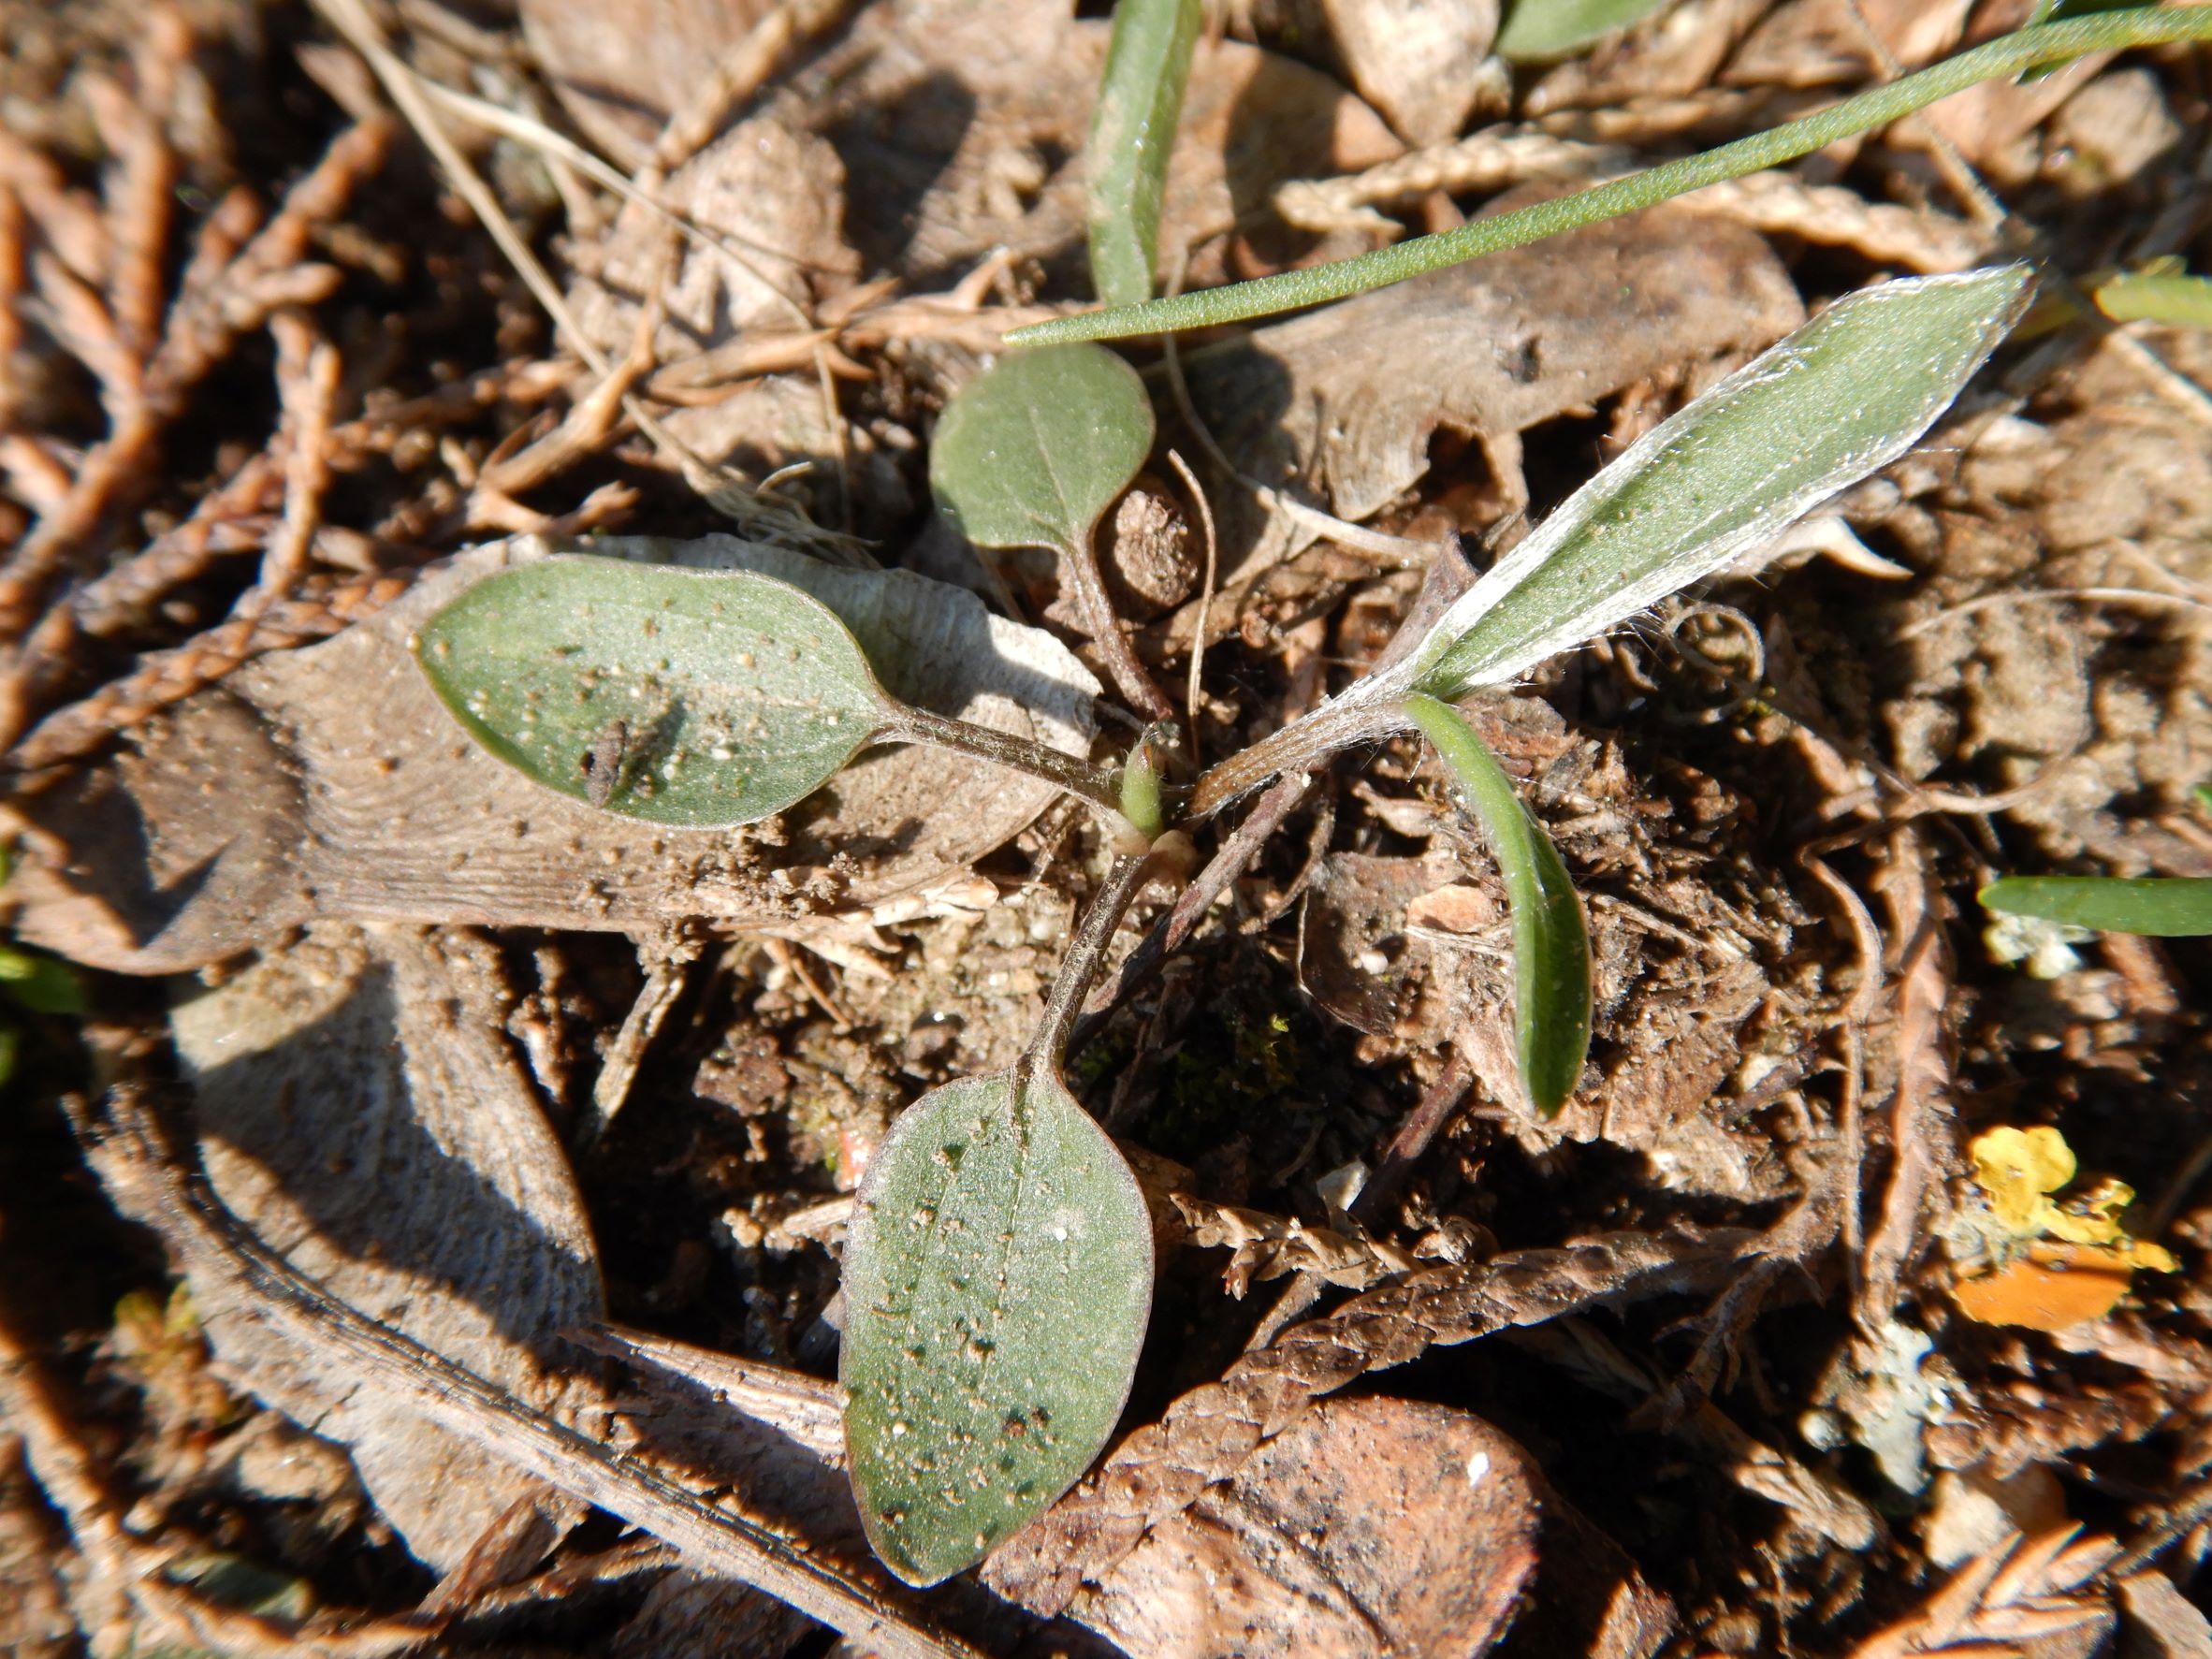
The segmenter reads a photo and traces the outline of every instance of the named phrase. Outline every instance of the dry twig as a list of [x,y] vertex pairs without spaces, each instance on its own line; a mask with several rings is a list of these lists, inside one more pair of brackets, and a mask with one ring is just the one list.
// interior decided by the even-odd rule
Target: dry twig
[[2118,1545],[2107,1537],[2081,1537],[2076,1527],[2026,1540],[2014,1534],[1963,1569],[1917,1611],[1854,1647],[1849,1659],[1909,1659],[1913,1656],[1948,1654],[1990,1659],[2025,1653],[2040,1641],[2101,1623],[2109,1628],[2114,1617],[2107,1596],[2093,1583],[2117,1555]]
[[119,1088],[109,1098],[103,1121],[79,1126],[109,1189],[134,1213],[160,1221],[170,1243],[198,1269],[228,1278],[261,1318],[304,1347],[343,1361],[369,1389],[392,1396],[428,1419],[469,1437],[565,1492],[616,1514],[674,1544],[704,1569],[755,1586],[880,1653],[910,1659],[978,1659],[975,1649],[920,1622],[823,1556],[808,1553],[779,1534],[683,1489],[636,1460],[532,1409],[499,1387],[329,1297],[245,1229],[216,1196],[188,1148],[173,1141],[138,1093]]

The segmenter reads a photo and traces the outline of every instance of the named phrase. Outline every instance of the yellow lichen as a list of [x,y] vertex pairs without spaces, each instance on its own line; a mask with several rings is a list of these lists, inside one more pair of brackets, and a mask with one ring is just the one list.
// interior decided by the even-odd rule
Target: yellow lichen
[[2133,1189],[2108,1176],[2062,1204],[2051,1197],[2073,1181],[2078,1169],[2076,1157],[2057,1129],[2044,1125],[2026,1129],[2001,1125],[1974,1139],[1969,1150],[1994,1221],[2006,1233],[2018,1242],[2046,1239],[2103,1247],[2123,1259],[2126,1266],[2174,1272],[2174,1259],[2162,1248],[2130,1239],[2118,1217],[2134,1198]]

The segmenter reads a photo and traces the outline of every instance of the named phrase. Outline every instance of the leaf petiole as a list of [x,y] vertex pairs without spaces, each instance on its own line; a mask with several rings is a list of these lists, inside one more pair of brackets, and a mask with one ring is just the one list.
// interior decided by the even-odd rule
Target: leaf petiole
[[1121,793],[1118,770],[1068,754],[1047,745],[969,721],[946,717],[920,707],[890,701],[877,741],[922,743],[958,752],[1050,782],[1108,814],[1116,828],[1127,823],[1121,813]]

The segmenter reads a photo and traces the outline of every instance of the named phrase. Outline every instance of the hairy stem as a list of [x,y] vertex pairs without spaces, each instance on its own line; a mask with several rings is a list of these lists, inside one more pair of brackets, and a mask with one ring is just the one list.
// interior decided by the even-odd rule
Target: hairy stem
[[1122,824],[1118,771],[1060,751],[1040,742],[906,705],[895,704],[888,711],[879,741],[921,743],[959,752],[1048,781],[1110,814],[1115,827]]
[[1060,549],[1082,621],[1099,647],[1109,672],[1123,694],[1149,720],[1173,720],[1176,711],[1139,660],[1128,635],[1124,633],[1107,591],[1095,552],[1095,531]]
[[1375,690],[1395,694],[1397,684],[1383,685],[1377,676],[1273,734],[1252,747],[1226,758],[1200,775],[1188,803],[1188,816],[1196,821],[1209,816],[1280,775],[1307,767],[1339,749],[1403,729],[1409,721],[1395,703],[1364,693]]
[[1080,922],[1049,992],[1041,1020],[1020,1064],[1024,1073],[1044,1069],[1057,1073],[1063,1063],[1070,1039],[1090,988],[1102,968],[1107,951],[1129,906],[1156,875],[1186,880],[1194,853],[1186,837],[1171,833],[1146,853],[1118,856]]
[[1644,208],[1696,189],[1772,167],[1896,120],[1980,82],[2091,53],[2212,37],[2212,6],[2176,8],[2147,7],[2103,13],[2023,29],[1797,121],[1587,190],[1341,261],[1205,291],[1062,318],[1015,330],[1006,337],[1010,345],[1113,339],[1220,325],[1338,299]]

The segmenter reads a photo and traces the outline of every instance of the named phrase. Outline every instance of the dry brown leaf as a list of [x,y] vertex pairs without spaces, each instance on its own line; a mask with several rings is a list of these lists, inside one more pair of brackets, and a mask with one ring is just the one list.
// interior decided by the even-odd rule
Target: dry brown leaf
[[1711,93],[1717,73],[1740,37],[1768,9],[1772,0],[1684,0],[1652,13],[1623,36],[1567,60],[1547,73],[1521,96],[1522,112],[1530,117],[1570,109],[1605,109],[1643,100],[1692,98]]
[[1433,1346],[1465,1342],[1510,1325],[1536,1323],[1578,1309],[1716,1283],[1729,1273],[1756,1235],[1731,1230],[1695,1235],[1617,1234],[1417,1273],[1403,1282],[1356,1298],[1330,1317],[1292,1327],[1268,1347],[1244,1356],[1218,1380],[1178,1398],[1160,1421],[1128,1435],[1098,1471],[988,1558],[982,1570],[986,1584],[1041,1614],[1060,1611],[1086,1579],[1096,1581],[1132,1550],[1149,1529],[1188,1506],[1210,1484],[1228,1477],[1252,1450],[1288,1428],[1319,1397],[1369,1372],[1409,1361]]
[[1348,851],[1329,854],[1320,864],[1309,886],[1299,958],[1300,984],[1320,1006],[1353,1028],[1375,1035],[1400,1034],[1416,1045],[1448,1035],[1450,1010],[1441,1006],[1417,1011],[1418,994],[1432,955],[1427,946],[1407,933],[1410,907],[1458,874],[1457,861],[1385,857]]
[[2034,1659],[2085,1659],[2101,1651],[2117,1623],[2108,1592],[2094,1582],[2119,1550],[2111,1538],[2079,1537],[2076,1527],[2022,1540],[2016,1534],[1957,1575],[1918,1610],[1853,1648],[1849,1659],[1898,1659],[1947,1652]]
[[1072,1609],[1135,1659],[1375,1659],[1397,1653],[1463,1659],[1488,1652],[1503,1633],[1535,1572],[1544,1489],[1541,1473],[1516,1443],[1474,1416],[1436,1405],[1377,1398],[1330,1402],[1245,1460],[1227,1481],[1158,1527]]
[[1955,49],[1966,25],[1972,0],[1791,0],[1757,23],[1731,60],[1724,80],[1728,84],[1810,87],[1878,79],[1883,73],[1882,52],[1901,69],[1916,69]]
[[[1366,518],[1420,480],[1429,469],[1431,438],[1440,430],[1481,435],[1510,466],[1509,492],[1521,489],[1515,433],[1569,411],[1589,407],[1643,377],[1770,343],[1803,320],[1802,304],[1778,260],[1758,235],[1681,209],[1660,208],[1451,269],[1255,331],[1246,339],[1190,356],[1185,365],[1194,403],[1224,451],[1245,476],[1355,522]],[[1241,491],[1221,511],[1223,577],[1246,579],[1314,541],[1317,532],[1301,520],[1264,517]]]
[[1504,920],[1506,914],[1496,896],[1484,888],[1463,882],[1450,882],[1422,894],[1405,906],[1406,925],[1460,934],[1478,933]]
[[519,0],[517,9],[531,51],[566,109],[591,140],[618,161],[633,168],[645,160],[662,129],[776,4],[772,0]]
[[[547,1367],[561,1330],[600,1317],[601,1293],[591,1230],[564,1158],[502,1032],[507,1000],[495,951],[468,933],[327,926],[176,1008],[171,1031],[198,1101],[196,1119],[210,1177],[227,1204],[336,1295],[551,1412],[562,1409],[569,1392]],[[195,1299],[218,1360],[260,1398],[349,1448],[380,1510],[422,1561],[450,1567],[534,1482],[467,1442],[357,1391],[354,1376],[317,1365],[240,1310],[223,1281],[195,1277]]]
[[634,335],[638,308],[649,298],[662,308],[654,348],[662,361],[680,360],[731,341],[751,327],[793,327],[809,301],[834,292],[858,275],[858,261],[839,233],[845,202],[845,170],[835,151],[818,136],[793,131],[772,117],[761,114],[732,127],[677,169],[657,191],[659,201],[724,244],[710,248],[680,236],[662,216],[632,200],[599,241],[577,252],[574,263],[579,274],[569,295],[579,325],[610,357],[625,355]]
[[1481,66],[1496,33],[1500,11],[1499,0],[1317,0],[1341,65],[1356,90],[1388,118],[1399,135],[1414,145],[1438,142],[1457,135],[1482,95]]
[[[221,959],[317,917],[641,931],[684,916],[732,928],[779,924],[835,908],[861,910],[953,876],[1028,824],[1058,793],[1052,786],[964,759],[910,748],[872,750],[779,822],[749,832],[675,830],[617,818],[535,786],[472,743],[444,711],[407,648],[414,629],[466,585],[512,560],[542,556],[547,545],[521,537],[464,554],[426,576],[400,601],[326,644],[257,661],[141,730],[124,752],[15,806],[29,826],[33,857],[12,882],[23,936],[88,964],[127,972],[178,972]],[[1086,754],[1096,682],[1051,635],[989,616],[973,594],[905,573],[855,573],[724,536],[690,543],[598,538],[595,552],[758,569],[808,585],[867,638],[894,642],[876,653],[884,684],[909,700]]]
[[2171,1579],[2156,1571],[2133,1574],[2117,1581],[2130,1638],[2140,1644],[2139,1659],[2212,1659],[2212,1626],[2204,1611],[2187,1598]]
[[[903,0],[865,16],[845,53],[826,66],[824,101],[790,120],[823,133],[844,156],[851,194],[845,232],[871,265],[930,284],[958,274],[995,249],[1065,266],[1072,275],[1084,240],[1083,155],[1110,25],[1072,21],[1065,0]],[[1288,259],[1336,256],[1373,245],[1366,237],[1284,238],[1257,254],[1243,242],[1275,185],[1288,179],[1358,170],[1395,156],[1403,148],[1373,110],[1319,71],[1236,40],[1202,40],[1196,51],[1165,188],[1159,238],[1163,269],[1191,248],[1186,284],[1195,288],[1272,269]]]
[[[354,1395],[440,1427],[548,1485],[655,1534],[715,1576],[753,1585],[891,1659],[974,1659],[980,1651],[884,1595],[880,1568],[822,1547],[815,1534],[792,1531],[754,1509],[749,1481],[697,1476],[687,1463],[611,1443],[623,1423],[602,1413],[581,1429],[340,1300],[294,1267],[225,1205],[200,1170],[196,1148],[185,1151],[137,1086],[122,1085],[77,1121],[85,1150],[120,1209],[156,1227],[180,1261],[260,1321],[270,1340],[282,1339],[332,1372]],[[788,1460],[796,1448],[722,1413],[720,1433],[698,1470],[758,1456],[779,1441]],[[847,1527],[858,1535],[848,1490],[837,1474],[798,1451],[818,1490],[833,1482]],[[591,1386],[579,1375],[573,1379],[580,1396]],[[409,1626],[402,1639],[419,1640],[419,1626]]]
[[[1901,691],[1886,708],[1899,768],[1908,777],[2009,789],[2036,784],[2005,811],[2056,868],[2090,858],[2117,874],[2212,875],[2212,853],[2195,826],[2188,792],[2212,773],[2212,724],[2201,713],[2212,680],[2212,639],[2191,600],[2212,577],[2212,454],[2205,444],[2201,411],[2177,404],[2121,339],[2097,344],[2068,377],[2069,413],[2046,426],[2017,418],[1989,424],[1957,449],[1957,473],[1940,463],[1904,475],[1906,499],[1864,520],[1896,536],[1936,578],[1904,605],[1910,637],[1896,638]],[[2169,330],[2155,337],[2159,354],[2198,382],[2212,381],[2212,347],[2190,331]],[[1931,493],[1954,485],[1968,501],[1949,510]],[[2061,594],[2117,593],[2111,602]]]

